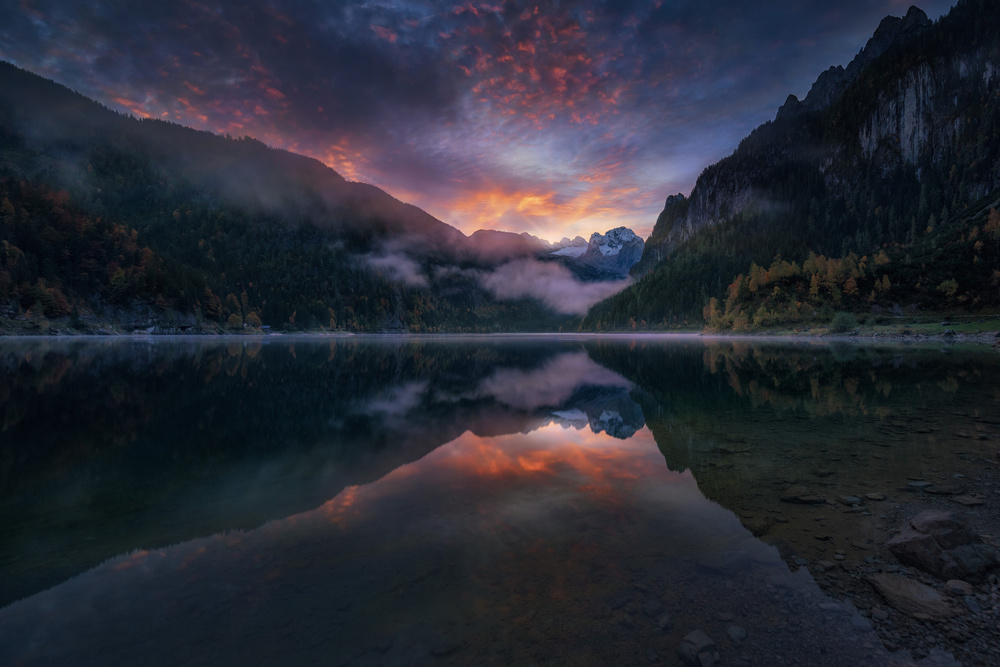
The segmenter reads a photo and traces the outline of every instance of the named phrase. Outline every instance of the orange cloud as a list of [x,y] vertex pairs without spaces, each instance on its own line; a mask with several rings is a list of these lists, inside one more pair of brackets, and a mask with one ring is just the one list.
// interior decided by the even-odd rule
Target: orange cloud
[[143,105],[127,98],[118,96],[120,97],[113,97],[111,101],[128,110],[132,115],[143,118],[150,118],[151,114],[147,112]]
[[379,25],[371,24],[370,27],[380,39],[382,39],[394,44],[397,40],[397,34],[390,29]]
[[466,193],[438,204],[451,215],[446,221],[469,233],[478,229],[508,229],[512,231],[527,231],[538,234],[587,235],[594,231],[603,231],[623,224],[622,220],[636,214],[629,206],[641,191],[635,187],[608,187],[614,180],[610,174],[595,173],[578,177],[582,186],[571,195],[551,189],[528,190],[495,188],[490,190]]

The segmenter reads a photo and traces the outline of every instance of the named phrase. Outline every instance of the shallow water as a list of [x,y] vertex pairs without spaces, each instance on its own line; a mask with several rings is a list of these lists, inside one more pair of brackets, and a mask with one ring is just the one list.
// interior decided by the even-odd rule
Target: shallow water
[[[713,638],[725,664],[884,664],[885,649],[850,604],[824,596],[803,564],[820,559],[858,561],[883,533],[878,506],[922,492],[908,483],[918,478],[949,491],[978,457],[992,455],[1000,422],[1000,377],[996,355],[980,349],[715,340],[679,337],[549,337],[450,338],[270,337],[262,339],[0,340],[0,526],[0,663],[7,664],[317,664],[414,664],[676,662],[682,638],[697,628]],[[781,503],[782,491],[802,484],[831,501],[817,507]],[[836,498],[875,492],[888,498],[849,508]]]

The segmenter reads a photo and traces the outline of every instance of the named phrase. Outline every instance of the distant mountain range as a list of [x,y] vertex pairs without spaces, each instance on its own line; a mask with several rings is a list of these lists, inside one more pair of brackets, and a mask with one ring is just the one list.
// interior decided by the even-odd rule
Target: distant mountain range
[[963,0],[935,23],[914,6],[902,17],[886,17],[865,46],[846,67],[832,67],[820,75],[803,101],[790,95],[773,120],[753,130],[732,155],[705,169],[689,196],[669,196],[638,263],[631,269],[637,283],[594,307],[583,320],[583,328],[664,327],[702,325],[723,329],[751,329],[831,320],[837,310],[875,319],[903,312],[995,312],[1000,305],[1000,192],[1000,4],[987,0]]
[[[470,331],[551,330],[567,326],[594,301],[618,289],[614,286],[588,287],[585,282],[622,281],[641,254],[643,241],[624,228],[593,236],[579,257],[559,255],[548,243],[527,235],[482,230],[466,238],[460,231],[368,184],[349,182],[319,161],[269,147],[254,139],[222,137],[157,120],[140,120],[112,111],[60,85],[0,61],[0,318],[25,328],[67,325],[83,331],[101,321],[165,331],[228,328],[344,329],[354,331]],[[521,287],[494,276],[524,273]]]

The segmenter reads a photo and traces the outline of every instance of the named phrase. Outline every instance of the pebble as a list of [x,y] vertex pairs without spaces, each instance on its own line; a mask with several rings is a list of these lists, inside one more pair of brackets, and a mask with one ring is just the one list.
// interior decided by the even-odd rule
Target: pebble
[[881,493],[869,493],[865,494],[865,498],[872,501],[881,501],[885,500],[886,496]]
[[869,621],[858,613],[856,613],[851,616],[850,623],[856,630],[864,632],[869,632],[873,629]]
[[747,631],[743,627],[735,625],[730,625],[727,629],[727,634],[734,643],[739,643],[746,639]]
[[701,630],[694,630],[685,636],[679,648],[679,652],[684,661],[689,664],[704,667],[715,664],[720,657],[714,641]]
[[835,554],[835,557],[834,555],[835,560],[841,561],[845,560],[846,556],[843,554]]
[[648,600],[643,604],[642,609],[647,616],[653,617],[663,613],[663,606],[658,600]]
[[947,581],[945,584],[945,589],[952,594],[964,596],[971,595],[974,590],[972,585],[962,580],[953,579]]
[[840,502],[846,505],[852,506],[855,505],[860,505],[862,502],[861,498],[854,496],[846,495],[839,497]]
[[972,596],[967,595],[963,599],[965,606],[974,614],[981,614],[982,610],[976,599]]
[[624,595],[614,600],[611,605],[611,608],[615,610],[619,609],[627,604],[632,599],[631,595]]
[[912,481],[908,482],[908,486],[914,488],[921,489],[933,486],[933,482],[921,481]]

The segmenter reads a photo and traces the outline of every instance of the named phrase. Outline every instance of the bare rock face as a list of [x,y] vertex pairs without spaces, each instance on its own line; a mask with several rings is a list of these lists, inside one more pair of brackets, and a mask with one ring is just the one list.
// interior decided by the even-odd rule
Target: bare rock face
[[936,590],[926,585],[896,574],[876,574],[868,578],[869,582],[884,599],[897,610],[918,619],[925,620],[933,620],[953,617],[960,613]]
[[993,549],[981,541],[961,516],[953,512],[927,509],[911,521],[911,527],[906,528],[885,544],[901,562],[926,570],[942,579],[958,579],[974,581],[980,579],[992,568],[997,565],[997,556]]

